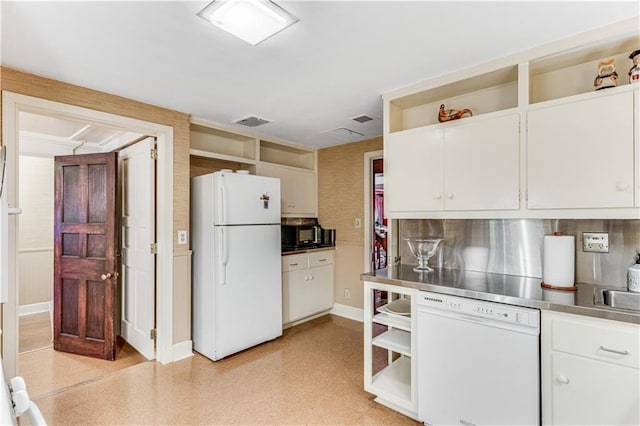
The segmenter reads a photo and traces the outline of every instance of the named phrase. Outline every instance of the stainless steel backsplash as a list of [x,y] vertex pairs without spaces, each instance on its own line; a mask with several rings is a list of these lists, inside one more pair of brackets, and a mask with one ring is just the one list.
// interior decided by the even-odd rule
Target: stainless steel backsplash
[[[413,236],[436,236],[444,238],[435,256],[429,262],[430,266],[542,278],[542,262],[543,236],[558,231],[575,236],[576,250],[576,282],[626,287],[626,278],[627,268],[635,261],[636,253],[640,252],[640,220],[497,219],[446,220],[424,219],[399,220],[399,250],[403,264],[417,264],[403,238]],[[607,232],[609,236],[609,253],[598,253],[582,252],[582,236],[583,232]]]

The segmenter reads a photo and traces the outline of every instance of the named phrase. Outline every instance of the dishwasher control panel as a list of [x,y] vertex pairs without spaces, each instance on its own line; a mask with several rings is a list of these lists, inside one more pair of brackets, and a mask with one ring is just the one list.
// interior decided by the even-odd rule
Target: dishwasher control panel
[[419,296],[417,302],[418,307],[423,306],[433,309],[439,309],[450,312],[456,312],[470,316],[484,318],[526,326],[537,327],[539,323],[539,312],[537,309],[513,306],[504,304],[442,294],[429,292],[419,291]]

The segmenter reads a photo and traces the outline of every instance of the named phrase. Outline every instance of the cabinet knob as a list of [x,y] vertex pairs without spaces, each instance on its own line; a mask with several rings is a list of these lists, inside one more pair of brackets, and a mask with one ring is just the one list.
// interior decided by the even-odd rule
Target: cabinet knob
[[617,191],[621,191],[620,192],[628,190],[630,186],[629,184],[621,182],[617,182],[616,185],[616,187]]
[[454,195],[453,194],[449,192],[449,193],[446,194],[447,198],[449,199],[453,199],[454,197]]
[[314,278],[315,277],[311,276],[310,275],[309,280],[313,280]]
[[438,193],[437,192],[434,196],[434,198],[438,200],[442,199],[442,194]]
[[561,375],[557,377],[557,381],[560,383],[564,384],[568,384],[570,383],[570,379],[566,376],[565,375]]

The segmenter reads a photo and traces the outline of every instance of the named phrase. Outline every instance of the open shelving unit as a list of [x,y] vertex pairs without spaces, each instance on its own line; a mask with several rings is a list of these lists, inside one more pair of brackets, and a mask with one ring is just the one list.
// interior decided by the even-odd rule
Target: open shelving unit
[[[418,290],[370,282],[365,282],[365,312],[364,316],[365,344],[365,390],[377,396],[375,401],[417,419],[417,381],[416,339],[415,298]],[[409,312],[402,314],[395,313],[374,305],[374,295],[378,291],[387,292],[388,306],[395,301],[403,299],[408,300]]]

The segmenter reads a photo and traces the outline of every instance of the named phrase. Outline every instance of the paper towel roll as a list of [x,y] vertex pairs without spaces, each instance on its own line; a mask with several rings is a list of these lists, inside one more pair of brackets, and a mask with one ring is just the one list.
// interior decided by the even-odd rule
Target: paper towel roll
[[545,235],[543,249],[543,280],[545,284],[557,287],[573,287],[575,283],[574,275],[575,273],[575,247],[574,236],[565,236],[561,235]]

